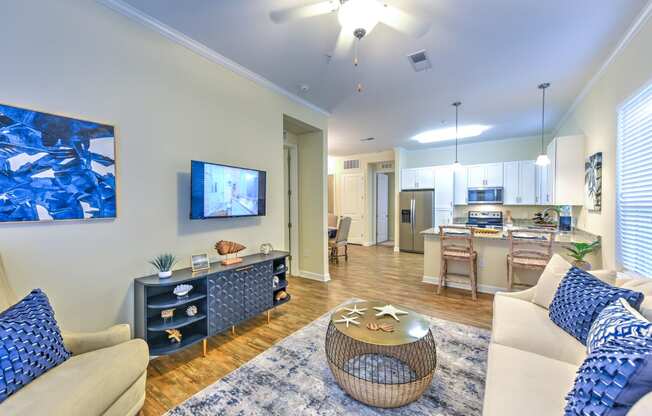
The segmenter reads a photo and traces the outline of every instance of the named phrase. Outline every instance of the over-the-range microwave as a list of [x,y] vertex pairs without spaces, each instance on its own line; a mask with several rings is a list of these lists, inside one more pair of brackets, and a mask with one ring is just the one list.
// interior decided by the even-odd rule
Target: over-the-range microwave
[[503,187],[484,187],[482,188],[468,188],[468,204],[503,204]]

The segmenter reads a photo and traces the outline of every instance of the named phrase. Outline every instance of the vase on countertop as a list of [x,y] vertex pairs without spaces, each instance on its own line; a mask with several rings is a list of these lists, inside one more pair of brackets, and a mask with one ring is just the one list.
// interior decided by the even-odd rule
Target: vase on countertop
[[588,262],[584,261],[579,261],[577,260],[572,262],[572,265],[580,269],[585,271],[589,271],[592,269],[592,265]]
[[170,278],[172,275],[172,271],[170,270],[166,271],[159,271],[158,273],[158,277],[162,279],[165,278]]

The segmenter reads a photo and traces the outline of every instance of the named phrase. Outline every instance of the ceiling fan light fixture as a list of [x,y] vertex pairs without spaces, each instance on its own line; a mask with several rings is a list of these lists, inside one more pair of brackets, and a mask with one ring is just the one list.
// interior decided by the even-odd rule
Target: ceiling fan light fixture
[[[413,140],[423,144],[455,140],[456,136],[456,127],[450,127],[426,131],[412,137]],[[462,139],[476,137],[482,134],[493,126],[475,124],[473,125],[467,125],[459,126],[458,131],[458,139]]]
[[369,34],[380,21],[383,5],[376,0],[348,0],[340,6],[338,13],[338,20],[343,29],[354,31],[360,29],[364,30],[365,34]]

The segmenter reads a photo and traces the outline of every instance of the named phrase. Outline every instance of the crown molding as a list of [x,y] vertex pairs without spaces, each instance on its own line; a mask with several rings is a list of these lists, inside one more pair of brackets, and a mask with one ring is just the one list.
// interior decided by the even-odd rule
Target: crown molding
[[588,94],[592,88],[604,74],[609,66],[639,32],[643,26],[652,15],[652,0],[649,0],[632,25],[606,60],[584,87],[561,119],[554,130],[553,137],[557,135],[563,125],[569,118]]
[[167,38],[209,60],[230,70],[235,73],[244,77],[272,91],[284,96],[297,103],[325,116],[331,116],[330,112],[288,91],[269,80],[222,55],[205,45],[189,37],[184,34],[136,8],[122,0],[96,0],[101,4],[157,32]]

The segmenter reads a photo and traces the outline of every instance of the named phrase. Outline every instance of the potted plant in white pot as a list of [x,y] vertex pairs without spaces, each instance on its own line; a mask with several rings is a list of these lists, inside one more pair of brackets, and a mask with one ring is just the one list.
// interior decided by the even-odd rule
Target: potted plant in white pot
[[565,247],[570,257],[575,260],[571,263],[575,266],[581,269],[586,271],[591,270],[592,267],[590,263],[584,260],[586,256],[600,247],[600,242],[601,241],[597,240],[592,243],[572,243],[570,247]]
[[172,273],[172,268],[177,262],[176,257],[172,254],[161,254],[148,262],[153,265],[158,272],[159,278],[167,278],[171,277]]

